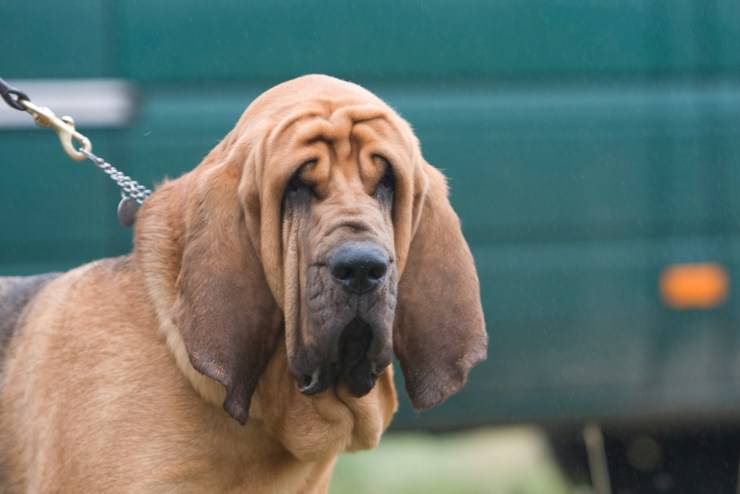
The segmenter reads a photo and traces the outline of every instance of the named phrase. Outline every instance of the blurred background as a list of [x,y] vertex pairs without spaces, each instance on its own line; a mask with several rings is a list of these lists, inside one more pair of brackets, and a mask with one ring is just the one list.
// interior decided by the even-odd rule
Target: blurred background
[[[331,493],[553,493],[736,492],[740,451],[740,295],[734,287],[740,267],[740,8],[737,0],[410,0],[406,1],[164,0],[0,0],[0,76],[28,93],[33,101],[75,117],[78,128],[92,139],[95,152],[148,186],[191,169],[225,134],[254,97],[276,83],[306,73],[326,73],[361,83],[391,104],[414,126],[427,158],[450,177],[452,199],[477,262],[491,345],[488,361],[475,369],[465,390],[432,412],[416,415],[405,400],[380,449],[341,458]],[[91,164],[69,161],[52,132],[35,128],[29,116],[0,105],[0,273],[8,275],[64,270],[93,259],[125,253],[131,249],[131,234],[116,223],[119,190]]]

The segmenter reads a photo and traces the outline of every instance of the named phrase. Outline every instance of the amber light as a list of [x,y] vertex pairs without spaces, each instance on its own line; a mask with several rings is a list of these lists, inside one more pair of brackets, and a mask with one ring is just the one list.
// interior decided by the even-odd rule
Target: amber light
[[659,281],[662,298],[665,304],[676,309],[710,309],[718,306],[725,302],[729,289],[729,277],[724,267],[715,263],[695,263],[693,264],[680,264],[667,267],[662,273]]

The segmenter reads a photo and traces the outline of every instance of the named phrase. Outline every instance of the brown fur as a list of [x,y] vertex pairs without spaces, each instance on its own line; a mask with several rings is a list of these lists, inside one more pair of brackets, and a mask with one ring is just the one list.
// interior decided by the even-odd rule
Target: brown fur
[[[134,254],[80,267],[53,280],[32,298],[8,349],[0,391],[0,492],[326,492],[337,454],[376,446],[397,407],[391,368],[381,369],[374,386],[357,391],[343,381],[312,397],[299,392],[295,381],[308,366],[334,361],[343,327],[358,314],[368,323],[373,335],[369,351],[384,368],[394,350],[400,360],[413,406],[424,410],[441,402],[464,385],[469,369],[486,355],[486,338],[473,261],[449,202],[443,176],[424,161],[410,127],[378,98],[356,85],[323,76],[307,76],[276,86],[253,102],[233,131],[191,172],[160,187],[138,212]],[[389,255],[392,264],[381,288],[369,296],[350,298],[337,288],[326,271],[326,258],[335,246],[354,240],[371,241]],[[297,173],[313,193],[288,193],[290,180]],[[393,172],[394,194],[379,192],[386,171]]]

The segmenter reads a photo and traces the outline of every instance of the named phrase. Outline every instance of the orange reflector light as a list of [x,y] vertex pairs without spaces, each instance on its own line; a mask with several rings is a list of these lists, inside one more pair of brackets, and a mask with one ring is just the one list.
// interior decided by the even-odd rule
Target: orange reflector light
[[709,309],[719,306],[726,300],[729,289],[729,277],[724,267],[714,263],[697,263],[695,264],[683,264],[667,267],[660,276],[660,287],[662,298],[665,304],[675,309]]

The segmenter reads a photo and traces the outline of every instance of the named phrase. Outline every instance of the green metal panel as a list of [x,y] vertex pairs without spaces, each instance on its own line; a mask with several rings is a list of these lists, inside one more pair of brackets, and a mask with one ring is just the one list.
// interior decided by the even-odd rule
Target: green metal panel
[[[646,110],[653,94],[643,89],[629,92],[612,88],[589,92],[588,88],[570,89],[479,89],[475,91],[462,87],[433,92],[416,91],[405,95],[396,106],[414,123],[428,159],[445,170],[451,179],[452,194],[473,240],[510,240],[514,237],[547,238],[599,237],[606,231],[634,234],[657,220],[649,209],[652,193],[648,157],[653,117]],[[626,191],[631,201],[624,201]],[[527,183],[526,192],[520,186]]]
[[110,21],[115,3],[102,0],[77,0],[70,2],[43,0],[24,1],[0,0],[0,45],[3,49],[1,78],[32,78],[36,77],[61,78],[97,77],[118,75],[118,54],[114,48],[116,34]]
[[663,74],[736,73],[740,64],[740,17],[734,0],[690,0],[622,1],[542,0],[481,2],[474,0],[460,2],[341,2],[337,0],[320,5],[292,0],[245,2],[222,0],[206,3],[190,0],[179,2],[176,9],[167,1],[122,0],[114,3],[101,0],[77,0],[71,4],[44,0],[24,2],[1,1],[0,40],[8,49],[3,68],[5,78],[49,77],[54,78],[129,75],[140,80],[225,79],[279,80],[301,73],[323,71],[354,78],[457,79],[496,77],[554,78],[592,76],[644,77]]
[[707,124],[710,128],[706,135],[706,150],[711,159],[707,167],[707,173],[713,175],[713,196],[717,202],[716,208],[722,212],[724,219],[723,224],[726,229],[736,231],[740,225],[740,195],[738,187],[740,183],[740,92],[736,83],[726,83],[717,88],[717,98],[711,102],[707,118]]
[[124,54],[127,73],[138,80],[189,80],[282,79],[308,72],[325,72],[351,78],[454,79],[497,77],[525,77],[550,78],[615,75],[631,76],[675,71],[690,72],[695,62],[689,0],[666,0],[654,2],[614,0],[540,0],[483,2],[475,0],[451,2],[443,0],[400,2],[390,0],[350,2],[331,0],[319,4],[294,0],[259,0],[246,3],[234,0],[180,1],[175,9],[169,1],[125,0]]
[[[117,193],[104,175],[93,170],[90,165],[83,166],[70,160],[62,151],[59,142],[52,132],[34,129],[26,131],[4,132],[0,134],[0,159],[3,176],[0,183],[2,217],[0,224],[3,233],[0,237],[0,271],[4,274],[23,274],[41,269],[50,270],[67,269],[82,262],[110,255],[108,236],[114,226],[115,210],[108,205],[115,204]],[[104,132],[89,132],[89,136],[93,139],[99,152],[104,153],[111,148]]]
[[729,75],[736,76],[740,73],[740,4],[734,0],[715,0],[716,8],[716,14],[710,17],[716,24],[716,26],[713,39],[714,44],[708,46],[713,50],[709,54],[717,61],[716,72],[725,73]]

